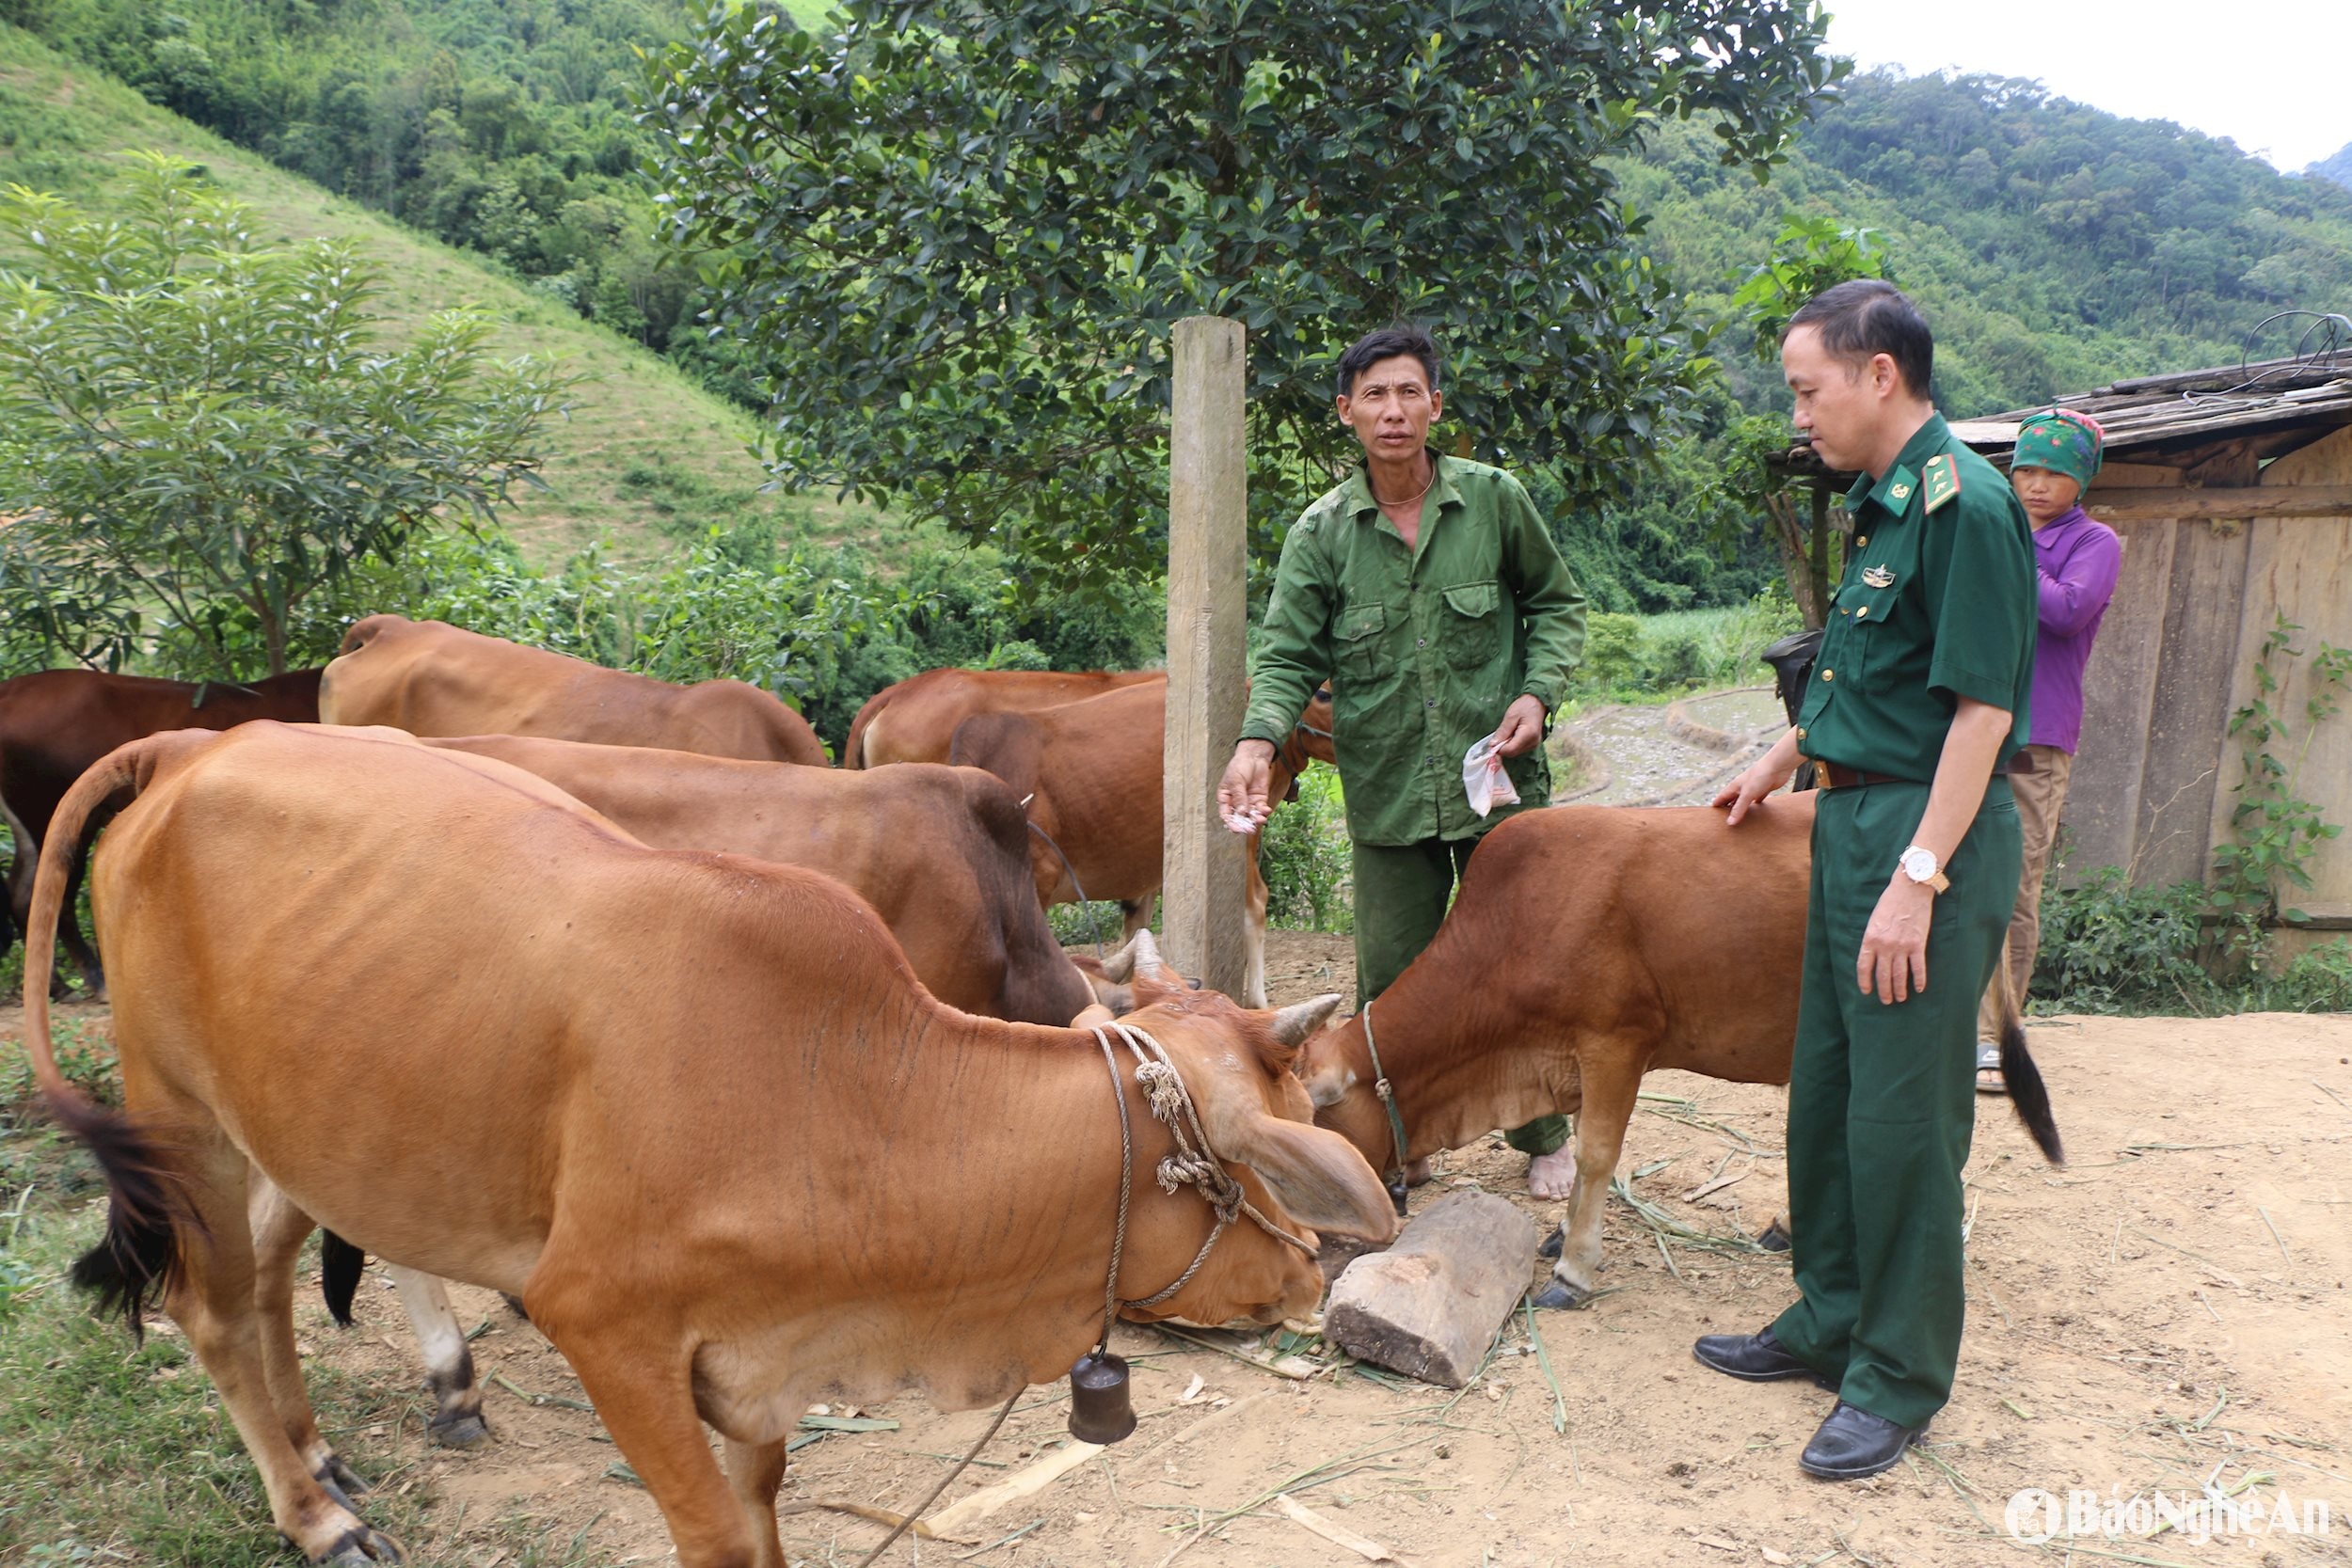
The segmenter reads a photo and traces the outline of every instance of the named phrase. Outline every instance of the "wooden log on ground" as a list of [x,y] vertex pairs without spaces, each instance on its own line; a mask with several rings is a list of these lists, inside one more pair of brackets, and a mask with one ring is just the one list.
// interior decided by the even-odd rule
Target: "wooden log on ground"
[[1391,1249],[1355,1259],[1335,1283],[1325,1317],[1325,1336],[1353,1356],[1441,1386],[1461,1387],[1478,1370],[1502,1326],[1525,1291],[1538,1238],[1535,1224],[1507,1200],[1490,1194],[1464,1191],[1450,1195],[1412,1220]]

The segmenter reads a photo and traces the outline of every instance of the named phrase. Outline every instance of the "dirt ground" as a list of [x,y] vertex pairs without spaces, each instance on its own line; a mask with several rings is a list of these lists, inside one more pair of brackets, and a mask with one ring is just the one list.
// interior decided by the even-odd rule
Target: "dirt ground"
[[[1534,1315],[1540,1359],[1516,1316],[1482,1376],[1461,1396],[1307,1357],[1270,1371],[1241,1358],[1256,1338],[1228,1337],[1223,1349],[1127,1327],[1116,1346],[1136,1361],[1136,1434],[947,1541],[900,1544],[891,1560],[1163,1568],[1355,1563],[1367,1556],[1312,1534],[1273,1500],[1278,1492],[1406,1561],[1440,1568],[1566,1564],[1977,1564],[2028,1552],[2002,1534],[2008,1499],[2026,1487],[2117,1498],[2216,1489],[2265,1498],[2265,1534],[2077,1539],[2068,1562],[2352,1562],[2352,1018],[2266,1015],[2211,1021],[2052,1019],[2032,1031],[2074,1162],[2060,1172],[2042,1164],[2002,1100],[1983,1099],[1970,1192],[1968,1331],[1957,1391],[1920,1455],[1868,1483],[1818,1484],[1796,1470],[1796,1455],[1831,1401],[1808,1383],[1733,1384],[1692,1362],[1693,1336],[1762,1324],[1789,1296],[1785,1263],[1759,1254],[1672,1244],[1620,1202],[1609,1213],[1604,1293],[1581,1311]],[[497,1525],[520,1515],[619,1563],[669,1559],[657,1509],[630,1481],[559,1356],[488,1291],[457,1287],[497,1435],[485,1449],[451,1454],[423,1444],[414,1350],[389,1289],[363,1288],[357,1331],[341,1331],[306,1305],[300,1337],[313,1354],[382,1384],[398,1489],[426,1488],[434,1532],[409,1542],[420,1562],[514,1563]],[[1638,1193],[1685,1227],[1732,1238],[1754,1233],[1784,1196],[1780,1092],[1662,1072],[1651,1079],[1621,1167]],[[905,1508],[984,1430],[988,1412],[940,1415],[907,1396],[873,1412],[896,1430],[823,1433],[795,1454],[784,1503]],[[1066,1386],[1036,1389],[944,1503],[1002,1481],[1065,1441]],[[1470,1183],[1520,1202],[1548,1228],[1561,1209],[1525,1196],[1522,1160],[1494,1140],[1444,1157],[1414,1208]],[[1269,965],[1278,1002],[1353,985],[1346,939],[1275,933]],[[882,1530],[855,1514],[806,1506],[782,1521],[793,1562],[854,1563]],[[2287,1533],[2271,1506],[2277,1494],[2329,1506],[2329,1533]],[[1685,1202],[1717,1175],[1738,1180]]]

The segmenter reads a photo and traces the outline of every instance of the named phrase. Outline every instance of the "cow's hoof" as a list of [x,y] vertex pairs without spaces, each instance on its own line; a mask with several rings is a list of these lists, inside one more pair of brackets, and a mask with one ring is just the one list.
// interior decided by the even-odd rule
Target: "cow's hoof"
[[452,1449],[469,1449],[488,1440],[489,1433],[485,1421],[479,1413],[466,1413],[460,1415],[437,1418],[429,1423],[429,1436],[434,1444]]
[[372,1568],[375,1564],[405,1562],[408,1559],[405,1549],[395,1539],[362,1524],[338,1539],[322,1557],[312,1560],[327,1568]]
[[1791,1248],[1792,1237],[1777,1218],[1756,1238],[1757,1244],[1766,1251],[1776,1253],[1788,1253]]
[[1565,1240],[1565,1225],[1557,1226],[1539,1246],[1538,1253],[1539,1258],[1556,1260],[1562,1256]]
[[350,1468],[339,1455],[330,1454],[314,1475],[314,1479],[335,1502],[347,1510],[358,1513],[353,1498],[366,1494],[370,1489],[365,1481]]
[[501,1298],[516,1315],[527,1323],[531,1322],[530,1315],[521,1298],[514,1294],[501,1291]]
[[1573,1309],[1581,1306],[1587,1298],[1586,1292],[1554,1277],[1534,1297],[1534,1307],[1544,1309]]

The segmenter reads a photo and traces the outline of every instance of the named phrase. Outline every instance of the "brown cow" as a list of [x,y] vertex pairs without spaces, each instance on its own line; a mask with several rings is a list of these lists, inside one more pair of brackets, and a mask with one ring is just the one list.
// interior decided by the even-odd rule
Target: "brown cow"
[[1013,1021],[1065,1025],[1096,997],[1095,990],[1057,944],[1030,882],[1029,834],[1021,804],[1003,783],[980,769],[913,765],[864,773],[718,758],[648,748],[601,746],[530,737],[486,736],[427,742],[507,762],[544,778],[651,847],[729,851],[827,873],[865,899],[890,927],[918,976],[940,1001],[962,1010]]
[[355,623],[324,674],[318,716],[332,725],[389,725],[420,736],[521,735],[614,745],[652,747],[748,760],[827,766],[823,745],[803,717],[758,688],[735,680],[712,680],[683,687],[434,622],[415,622],[386,613]]
[[[225,736],[158,736],[112,754],[71,791],[44,852],[31,929],[53,935],[68,863],[87,816],[120,787],[135,787],[94,867],[100,931],[117,971],[123,1112],[90,1103],[57,1073],[44,999],[28,988],[26,1038],[43,1100],[99,1156],[112,1190],[108,1234],[75,1271],[131,1314],[158,1293],[213,1378],[264,1481],[275,1525],[315,1563],[398,1560],[400,1551],[320,1482],[339,1474],[304,1396],[290,1312],[294,1258],[313,1218],[356,1246],[412,1268],[515,1292],[580,1377],[608,1432],[660,1505],[687,1568],[782,1568],[773,1507],[795,1422],[815,1398],[873,1403],[915,1386],[945,1408],[972,1408],[1061,1373],[1099,1331],[1114,1213],[1130,1212],[1116,1294],[1136,1303],[1200,1264],[1180,1289],[1138,1315],[1270,1321],[1313,1309],[1323,1285],[1312,1258],[1254,1222],[1222,1225],[1196,1194],[1162,1192],[1157,1166],[1177,1147],[1127,1064],[1089,1032],[977,1020],[936,1003],[872,912],[828,877],[724,854],[649,849],[531,773],[392,733],[252,724]],[[1250,1014],[1210,993],[1173,992],[1131,1018],[1163,1045],[1218,1158],[1198,1169],[1234,1181],[1266,1223],[1312,1248],[1311,1226],[1385,1239],[1394,1227],[1377,1180],[1345,1140],[1304,1124],[1295,1047],[1338,999]],[[285,1196],[288,1222],[254,1234],[247,1212],[257,1169]],[[925,1168],[890,1172],[865,1156],[876,1145],[922,1152]],[[726,1440],[723,1472],[704,1436],[705,1419]]]
[[[8,905],[20,929],[29,912],[40,846],[59,800],[88,767],[122,744],[160,731],[185,728],[222,730],[257,718],[306,722],[317,719],[320,671],[298,671],[243,686],[218,682],[195,683],[72,670],[44,671],[0,681],[0,805],[15,837],[15,855],[8,883]],[[102,964],[74,920],[62,927],[63,940],[95,998],[105,991]],[[84,869],[78,860],[72,868],[71,888],[78,890]]]
[[852,722],[841,754],[841,766],[850,768],[872,768],[898,762],[947,763],[955,729],[964,719],[979,713],[1032,711],[1085,699],[1127,686],[1167,680],[1166,672],[1090,673],[1004,671],[945,668],[931,670],[883,689],[864,704]]
[[[1043,904],[1113,898],[1122,903],[1127,937],[1145,925],[1162,879],[1164,839],[1163,786],[1167,687],[1164,680],[1030,713],[987,713],[966,719],[956,728],[950,761],[985,768],[1026,799],[1037,840],[1030,852],[1039,895]],[[1253,1006],[1264,1003],[1264,936],[1268,892],[1258,867],[1259,834],[1248,836],[1246,922],[1248,972],[1242,1000]],[[1278,800],[1286,794],[1312,753],[1307,748],[1329,728],[1328,696],[1320,693],[1274,761],[1271,789]]]
[[[1361,1014],[1311,1041],[1300,1068],[1322,1124],[1341,1132],[1379,1168],[1398,1164],[1394,1129],[1374,1088],[1384,1071],[1406,1132],[1407,1163],[1549,1113],[1577,1114],[1576,1179],[1553,1281],[1536,1304],[1572,1306],[1594,1288],[1606,1196],[1645,1072],[1676,1068],[1735,1083],[1788,1084],[1796,1026],[1807,910],[1813,794],[1777,795],[1732,832],[1713,808],[1641,809],[1566,805],[1512,817],[1487,835],[1471,858],[1454,904],[1428,949],[1368,1010],[1381,1071],[1374,1070]],[[2019,1117],[2050,1160],[2062,1159],[2048,1097],[2013,1011],[2003,1032],[2002,1062]]]

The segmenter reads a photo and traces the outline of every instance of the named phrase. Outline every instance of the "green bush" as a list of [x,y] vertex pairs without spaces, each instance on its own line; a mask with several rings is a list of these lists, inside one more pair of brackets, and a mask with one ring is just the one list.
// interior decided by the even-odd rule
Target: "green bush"
[[2341,938],[2296,957],[2278,978],[2255,986],[2260,1011],[2352,1012],[2352,944]]
[[1352,856],[1345,822],[1343,791],[1339,774],[1327,767],[1312,767],[1299,779],[1299,800],[1278,807],[1264,829],[1261,846],[1261,870],[1268,888],[1268,923],[1271,927],[1341,933],[1353,931]]
[[2222,989],[2199,963],[2207,893],[2191,880],[2161,888],[2133,888],[2121,867],[2101,867],[2076,888],[2058,887],[2056,858],[2044,884],[2042,934],[2030,992],[2058,1012],[2141,1013],[2210,1012],[2227,1006]]

